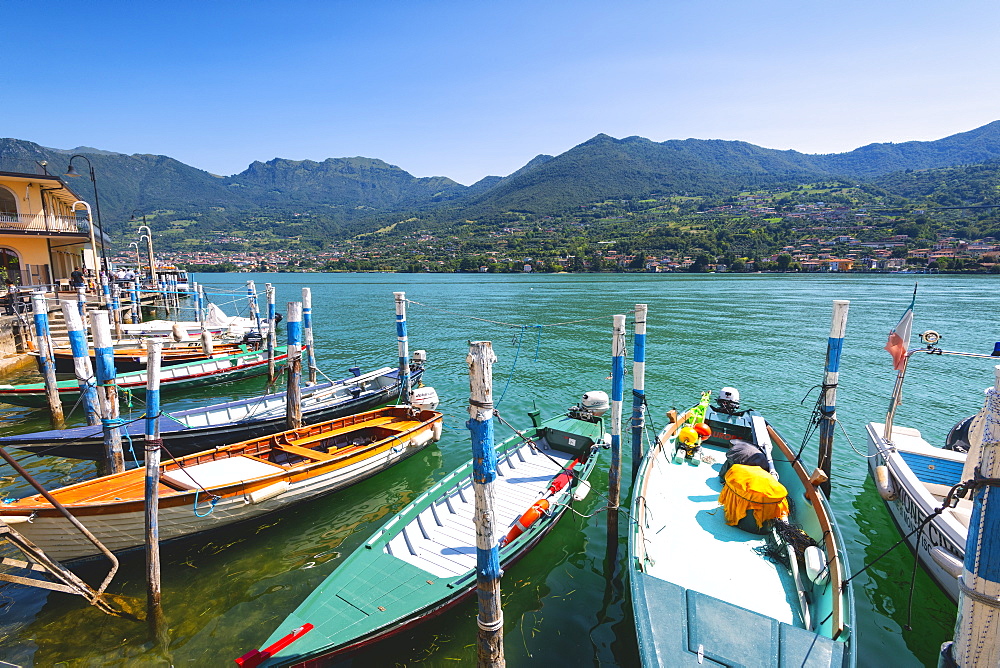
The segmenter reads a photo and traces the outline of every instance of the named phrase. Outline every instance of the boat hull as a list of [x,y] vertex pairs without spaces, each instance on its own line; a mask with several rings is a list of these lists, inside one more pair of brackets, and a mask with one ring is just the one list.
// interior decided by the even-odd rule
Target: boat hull
[[[840,585],[849,572],[843,541],[822,491],[810,483],[807,472],[779,434],[754,411],[726,415],[708,408],[704,420],[713,431],[694,458],[675,457],[677,422],[663,431],[639,467],[634,487],[629,538],[629,578],[642,666],[757,665],[787,665],[847,668],[855,665],[855,644],[851,636],[854,603],[851,589]],[[719,478],[733,434],[770,452],[767,464],[785,487],[791,504],[787,521],[813,539],[828,563],[826,582],[806,579],[796,560],[783,564],[762,555],[771,541],[728,524],[718,500],[729,484]]]
[[[471,462],[450,473],[386,523],[327,578],[272,635],[267,646],[308,622],[316,627],[286,649],[256,665],[279,666],[320,666],[338,655],[354,651],[432,618],[471,596],[476,586],[476,529],[474,519],[474,491]],[[497,446],[497,477],[494,483],[494,526],[503,532],[523,514],[557,477],[571,470],[574,481],[586,480],[596,466],[600,444],[605,442],[602,423],[595,421],[575,430],[573,418],[559,417],[525,431],[527,437],[540,445],[530,449],[517,435]],[[523,556],[551,530],[570,504],[577,481],[552,493],[549,511],[499,550],[499,562],[507,567]],[[572,446],[578,448],[575,454],[566,454]],[[560,453],[560,443],[570,445]]]
[[[876,468],[883,465],[887,467],[890,483],[895,499],[882,499],[901,535],[909,535],[935,511],[940,503],[920,481],[899,450],[890,446],[884,439],[884,425],[870,422],[867,427],[869,472],[874,481],[876,474]],[[910,535],[906,540],[907,544],[915,554],[918,561],[931,577],[952,600],[957,602],[959,590],[957,577],[943,568],[931,555],[931,550],[937,547],[946,551],[958,561],[964,561],[967,529],[949,509],[932,519],[919,534]],[[936,454],[925,450],[921,455],[927,457]]]

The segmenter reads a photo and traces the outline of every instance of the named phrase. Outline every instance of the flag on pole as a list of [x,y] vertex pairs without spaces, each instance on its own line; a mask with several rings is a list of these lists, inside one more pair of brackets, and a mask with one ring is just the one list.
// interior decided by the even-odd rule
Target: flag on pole
[[915,301],[916,289],[915,287],[913,298],[910,305],[894,328],[890,331],[887,344],[883,348],[892,355],[894,364],[894,369],[898,371],[902,369],[905,359],[911,335],[913,315],[913,309]]

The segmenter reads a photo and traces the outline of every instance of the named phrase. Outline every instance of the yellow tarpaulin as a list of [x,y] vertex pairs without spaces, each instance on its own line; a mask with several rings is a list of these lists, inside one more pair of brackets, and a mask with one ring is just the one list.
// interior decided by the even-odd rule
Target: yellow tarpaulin
[[725,485],[719,497],[719,502],[724,506],[727,525],[735,526],[752,508],[759,529],[766,520],[787,517],[789,510],[787,490],[776,478],[760,467],[735,464],[726,474]]

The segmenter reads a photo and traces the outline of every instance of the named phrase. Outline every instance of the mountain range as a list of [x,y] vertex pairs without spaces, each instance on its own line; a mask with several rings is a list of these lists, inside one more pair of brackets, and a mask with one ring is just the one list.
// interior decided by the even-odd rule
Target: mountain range
[[[332,158],[322,161],[277,159],[253,163],[233,176],[218,176],[166,156],[143,154],[128,155],[81,146],[71,150],[47,148],[26,140],[0,139],[0,171],[39,172],[43,162],[50,173],[64,175],[70,155],[85,154],[96,172],[104,224],[110,233],[125,229],[131,216],[158,211],[173,212],[155,217],[154,229],[180,217],[196,221],[190,233],[234,225],[253,217],[275,220],[295,215],[304,217],[298,233],[332,235],[376,229],[390,219],[431,211],[440,220],[460,220],[511,211],[538,214],[555,213],[598,200],[640,198],[657,194],[725,195],[746,189],[810,182],[833,178],[868,181],[898,172],[1000,162],[1000,120],[976,129],[936,140],[870,144],[845,153],[818,155],[764,148],[741,141],[687,139],[656,142],[639,137],[615,138],[601,134],[557,156],[539,155],[508,177],[489,176],[468,187],[445,177],[415,177],[401,168],[371,157]],[[64,179],[85,200],[93,193],[88,179]],[[85,174],[82,161],[75,162],[77,169]]]

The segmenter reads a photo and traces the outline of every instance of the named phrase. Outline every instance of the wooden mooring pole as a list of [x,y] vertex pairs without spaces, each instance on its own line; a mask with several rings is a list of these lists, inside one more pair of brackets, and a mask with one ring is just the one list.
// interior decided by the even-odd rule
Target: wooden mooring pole
[[115,383],[116,372],[114,362],[114,353],[108,312],[104,311],[91,312],[91,325],[95,354],[98,397],[101,409],[103,433],[104,437],[106,473],[111,474],[125,471],[121,438],[119,412],[118,389]]
[[142,321],[141,306],[141,294],[138,280],[137,280],[131,284],[131,298],[132,302],[131,317],[133,324],[140,324]]
[[94,426],[100,423],[100,414],[95,381],[92,368],[87,337],[82,317],[77,304],[70,301],[62,301],[61,306],[66,324],[69,341],[71,347],[74,363],[74,371],[82,397],[82,401],[88,425]]
[[120,341],[123,337],[122,322],[121,293],[121,286],[117,283],[111,284],[111,295],[112,299],[110,311],[111,315],[111,319],[115,330],[115,338]]
[[471,433],[473,456],[473,482],[475,497],[475,515],[477,550],[478,641],[477,650],[477,664],[480,668],[505,666],[503,639],[503,617],[500,593],[500,571],[498,542],[494,525],[494,484],[497,474],[497,459],[494,447],[493,413],[492,366],[497,359],[489,341],[470,342],[470,350],[467,359],[470,383],[469,418],[467,425]]
[[[1000,486],[982,483],[972,490],[973,507],[969,523],[962,574],[958,579],[958,612],[953,642],[944,643],[938,666],[969,668],[1000,665],[1000,629],[997,624],[997,616],[1000,605]],[[1000,364],[994,368],[994,386],[987,389],[984,410],[977,416],[983,420],[981,442],[975,443],[968,454],[978,465],[970,468],[971,461],[967,463],[965,469],[972,468],[979,480],[997,480],[1000,476]]]
[[408,338],[406,318],[406,305],[405,292],[394,292],[396,316],[399,362],[399,378],[401,386],[399,403],[409,404],[411,395],[411,379],[409,367]]
[[645,403],[644,383],[645,373],[645,364],[646,324],[648,308],[647,304],[635,304],[634,339],[632,417],[631,421],[632,443],[632,485],[644,454],[643,450],[642,439],[644,429]]
[[826,497],[830,497],[831,490],[833,441],[836,422],[836,398],[840,364],[850,302],[846,300],[834,300],[831,328],[828,342],[822,391],[823,395],[820,402],[819,449],[817,466],[825,475],[825,480],[819,484]]
[[78,311],[81,319],[86,318],[86,307],[87,301],[86,288],[83,286],[77,286],[77,299]]
[[621,429],[624,374],[625,338],[625,315],[614,315],[613,320],[611,418],[611,461],[609,469],[608,518],[608,550],[616,550],[618,539],[618,512],[620,501],[621,463]]
[[269,383],[274,383],[276,379],[275,360],[276,330],[275,317],[276,317],[275,300],[275,290],[271,283],[266,283],[265,288],[267,300],[268,316],[268,328],[266,340],[266,346],[268,365],[268,375]]
[[45,385],[47,400],[50,412],[53,429],[65,429],[65,420],[56,377],[50,332],[47,305],[44,292],[39,291],[32,293],[33,316],[35,328],[35,344]]
[[306,355],[307,369],[308,376],[307,381],[307,385],[314,385],[317,381],[317,373],[316,360],[314,348],[314,338],[312,326],[312,315],[311,288],[307,287],[302,287],[302,313],[303,335],[303,344]]
[[261,331],[260,312],[256,292],[255,282],[251,280],[246,281],[247,289],[248,304],[252,318],[255,320],[258,333],[262,335],[265,333]]
[[302,427],[301,383],[302,302],[288,302],[287,309],[286,329],[287,335],[287,371],[286,394],[286,421],[289,429],[296,429]]
[[163,341],[159,339],[151,339],[148,344],[147,357],[146,409],[145,430],[145,540],[147,595],[147,621],[150,639],[161,647],[166,646],[166,628],[161,602],[161,573],[159,547],[158,514],[160,464],[162,440],[159,432],[161,360]]

